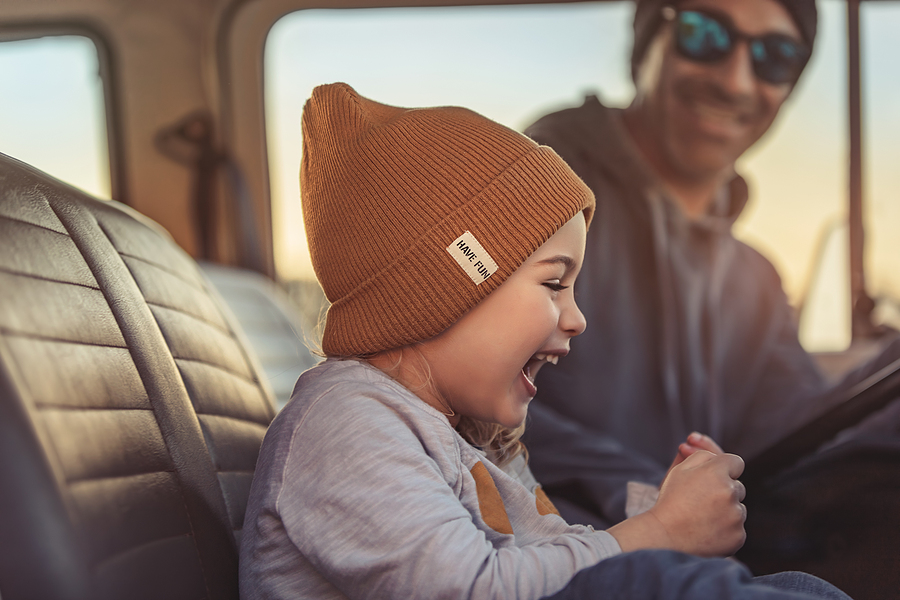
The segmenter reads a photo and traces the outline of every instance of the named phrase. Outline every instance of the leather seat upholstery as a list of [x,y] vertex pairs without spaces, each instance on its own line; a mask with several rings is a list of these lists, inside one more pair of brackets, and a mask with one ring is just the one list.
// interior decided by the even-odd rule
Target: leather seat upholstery
[[271,392],[231,316],[193,261],[157,226],[121,204],[96,200],[16,160],[0,154],[0,594],[3,600],[109,598],[208,599],[237,598],[237,551],[249,488],[261,440],[274,414]]

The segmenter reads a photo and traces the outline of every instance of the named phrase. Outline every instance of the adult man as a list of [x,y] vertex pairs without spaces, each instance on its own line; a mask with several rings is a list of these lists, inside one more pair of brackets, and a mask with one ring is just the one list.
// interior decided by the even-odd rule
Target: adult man
[[626,110],[611,110],[589,97],[583,106],[546,116],[526,131],[539,142],[552,146],[592,188],[597,198],[597,218],[590,232],[584,267],[575,291],[589,325],[586,334],[572,341],[572,352],[555,368],[542,371],[527,433],[532,469],[569,520],[605,525],[624,519],[629,480],[659,484],[679,443],[692,431],[705,431],[726,450],[750,458],[825,408],[826,381],[799,343],[795,323],[775,269],[764,257],[732,236],[731,227],[749,196],[743,179],[734,172],[734,161],[766,132],[790,94],[812,50],[817,20],[815,0],[683,0],[670,5],[661,0],[637,0],[632,68],[637,96]]

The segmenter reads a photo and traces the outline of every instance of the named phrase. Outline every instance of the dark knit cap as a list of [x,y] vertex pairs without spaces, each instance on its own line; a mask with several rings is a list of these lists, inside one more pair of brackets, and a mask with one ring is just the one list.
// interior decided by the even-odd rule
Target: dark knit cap
[[[677,6],[679,0],[635,0],[636,5],[634,19],[634,41],[631,62],[632,77],[635,78],[639,66],[649,45],[663,21],[662,8],[666,6]],[[808,47],[812,51],[817,28],[817,10],[815,0],[778,0],[789,12]]]

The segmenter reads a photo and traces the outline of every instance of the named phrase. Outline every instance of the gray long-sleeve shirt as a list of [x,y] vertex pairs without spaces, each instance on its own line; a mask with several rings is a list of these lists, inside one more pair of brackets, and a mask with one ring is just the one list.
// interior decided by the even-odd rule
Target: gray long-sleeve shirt
[[775,269],[761,254],[732,236],[731,226],[744,207],[748,196],[745,182],[737,175],[720,193],[708,215],[691,221],[667,195],[637,152],[621,122],[620,111],[604,108],[596,98],[588,97],[583,106],[554,113],[539,120],[525,132],[538,142],[553,147],[594,192],[598,205],[588,238],[584,266],[576,284],[576,298],[589,323],[586,332],[573,340],[571,353],[554,368],[540,371],[537,400],[532,404],[526,438],[535,475],[544,485],[589,508],[609,524],[623,519],[626,481],[659,482],[675,454],[677,446],[693,429],[712,435],[727,451],[751,457],[823,409],[819,399],[827,384],[810,357],[800,345],[793,316]]
[[621,551],[611,534],[565,523],[527,482],[528,472],[501,470],[461,438],[441,414],[380,371],[362,362],[328,360],[300,376],[291,401],[274,420],[262,445],[244,524],[240,568],[241,597],[245,600],[287,598],[539,598],[561,589],[577,571]]

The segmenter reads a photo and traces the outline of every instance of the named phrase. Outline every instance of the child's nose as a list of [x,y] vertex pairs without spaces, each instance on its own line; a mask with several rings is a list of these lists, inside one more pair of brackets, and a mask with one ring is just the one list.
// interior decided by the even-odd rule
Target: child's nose
[[586,329],[586,319],[573,299],[564,311],[561,317],[560,324],[563,330],[572,337],[579,335]]

